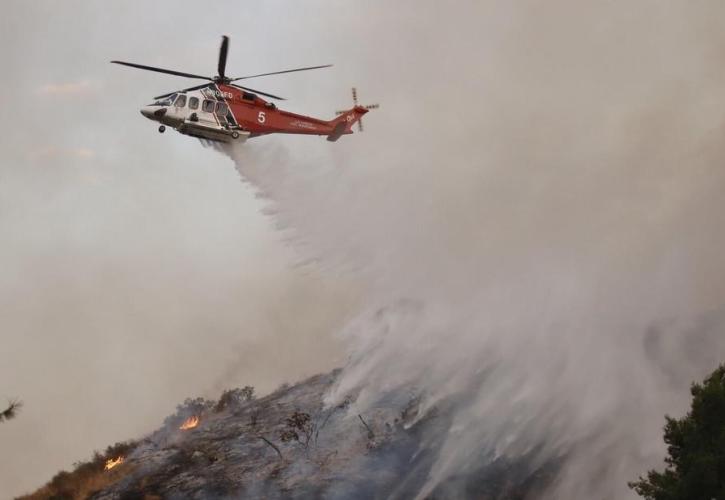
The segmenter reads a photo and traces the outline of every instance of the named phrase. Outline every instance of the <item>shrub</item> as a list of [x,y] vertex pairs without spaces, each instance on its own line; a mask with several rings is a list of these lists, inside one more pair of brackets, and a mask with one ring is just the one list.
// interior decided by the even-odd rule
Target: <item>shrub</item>
[[227,390],[223,392],[219,400],[214,407],[215,412],[220,412],[227,408],[240,405],[244,402],[250,401],[254,399],[254,387],[250,386],[244,386],[246,387]]
[[311,438],[315,431],[315,427],[309,414],[297,410],[291,416],[286,419],[286,429],[283,430],[280,435],[280,439],[284,442],[296,441],[306,447],[308,446]]

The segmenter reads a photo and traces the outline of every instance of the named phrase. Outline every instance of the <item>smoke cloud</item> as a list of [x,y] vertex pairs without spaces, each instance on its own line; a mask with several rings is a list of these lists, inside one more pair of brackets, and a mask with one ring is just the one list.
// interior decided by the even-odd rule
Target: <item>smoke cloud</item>
[[359,312],[340,333],[349,356],[338,386],[329,396],[330,403],[361,387],[358,405],[363,409],[396,388],[417,387],[424,395],[424,410],[444,400],[455,401],[457,409],[420,496],[468,465],[501,456],[516,458],[535,451],[540,460],[566,459],[548,498],[630,498],[626,482],[662,462],[661,426],[664,413],[683,414],[688,402],[687,386],[724,360],[725,348],[722,320],[725,265],[720,253],[725,210],[722,137],[725,96],[722,66],[725,37],[714,22],[725,14],[722,4],[599,3],[559,2],[459,2],[443,17],[438,4],[419,2],[360,13],[359,22],[375,19],[373,55],[385,48],[386,58],[369,66],[388,87],[381,109],[366,116],[366,135],[343,138],[332,150],[308,146],[304,154],[262,141],[228,151],[240,172],[268,202],[268,211],[305,257],[328,269],[345,270],[367,290]]
[[[0,314],[4,326],[1,401],[18,395],[25,404],[21,417],[0,427],[0,483],[7,494],[21,494],[108,443],[150,432],[187,395],[217,397],[223,388],[253,383],[259,392],[347,362],[330,402],[359,386],[359,412],[389,391],[411,386],[421,392],[423,409],[455,403],[452,425],[424,443],[436,459],[421,495],[455,471],[498,454],[515,457],[535,449],[542,460],[563,456],[566,465],[549,495],[556,498],[627,498],[626,481],[662,461],[662,414],[686,411],[688,385],[723,360],[723,180],[725,4],[713,0],[685,3],[638,0],[620,2],[464,0],[446,3],[419,0],[348,2],[271,0],[243,5],[229,0],[209,5],[200,17],[197,2],[69,2],[6,2],[0,21],[4,121],[0,138]],[[186,85],[173,77],[121,68],[107,62],[120,59],[205,74],[214,72],[220,34],[232,37],[228,69],[238,75],[333,62],[335,68],[261,79],[251,86],[289,97],[284,109],[327,117],[350,101],[349,87],[356,84],[362,103],[383,105],[365,116],[365,133],[332,143],[307,137],[261,137],[232,153],[239,171],[267,201],[253,201],[226,159],[177,134],[160,134],[137,111],[150,98]],[[342,323],[339,338],[346,352],[328,335]],[[271,218],[257,216],[263,203]]]

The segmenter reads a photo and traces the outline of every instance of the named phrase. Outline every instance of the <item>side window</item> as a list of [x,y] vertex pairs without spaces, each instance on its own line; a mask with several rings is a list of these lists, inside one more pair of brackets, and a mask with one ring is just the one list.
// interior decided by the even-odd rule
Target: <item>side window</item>
[[215,108],[215,104],[214,101],[208,100],[205,99],[202,104],[202,109],[204,112],[213,113]]
[[226,116],[228,111],[228,107],[227,107],[226,103],[221,102],[217,102],[216,105],[216,111],[217,115],[224,116]]
[[176,100],[174,104],[175,107],[179,107],[180,108],[185,106],[186,104],[186,95],[179,95]]
[[195,110],[198,108],[199,104],[199,99],[196,97],[190,97],[189,100],[189,107],[191,110]]

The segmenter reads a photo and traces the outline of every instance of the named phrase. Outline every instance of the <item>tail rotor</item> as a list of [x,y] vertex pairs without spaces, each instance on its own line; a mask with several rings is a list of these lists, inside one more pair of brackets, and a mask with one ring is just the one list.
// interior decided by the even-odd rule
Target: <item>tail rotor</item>
[[[354,86],[352,89],[352,97],[353,103],[355,107],[361,107],[367,110],[377,109],[381,106],[379,104],[363,105],[361,106],[358,101],[357,91]],[[357,123],[359,132],[363,132],[364,128],[363,129],[362,118]],[[336,115],[340,115],[348,111],[336,111]]]

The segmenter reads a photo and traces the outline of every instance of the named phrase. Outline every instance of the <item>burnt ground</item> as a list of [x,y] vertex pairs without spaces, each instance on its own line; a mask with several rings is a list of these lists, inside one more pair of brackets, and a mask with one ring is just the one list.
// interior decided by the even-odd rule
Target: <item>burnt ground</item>
[[[355,395],[351,395],[340,405],[328,408],[323,405],[323,397],[340,372],[335,372],[316,376],[258,399],[253,398],[248,390],[229,391],[217,402],[200,399],[188,400],[154,432],[140,440],[123,444],[125,461],[108,472],[103,470],[103,463],[121,448],[109,447],[105,455],[97,454],[93,462],[78,465],[76,471],[60,474],[47,485],[25,499],[81,499],[108,500],[280,498],[289,499],[389,499],[415,498],[425,481],[437,447],[446,429],[446,411],[438,409],[419,416],[416,396],[411,393],[390,395],[362,415],[355,410]],[[481,456],[468,468],[437,487],[427,498],[444,499],[520,500],[537,497],[554,474],[553,464],[536,467],[529,461],[484,460]],[[200,424],[191,430],[180,430],[179,426],[190,416],[199,416]]]

